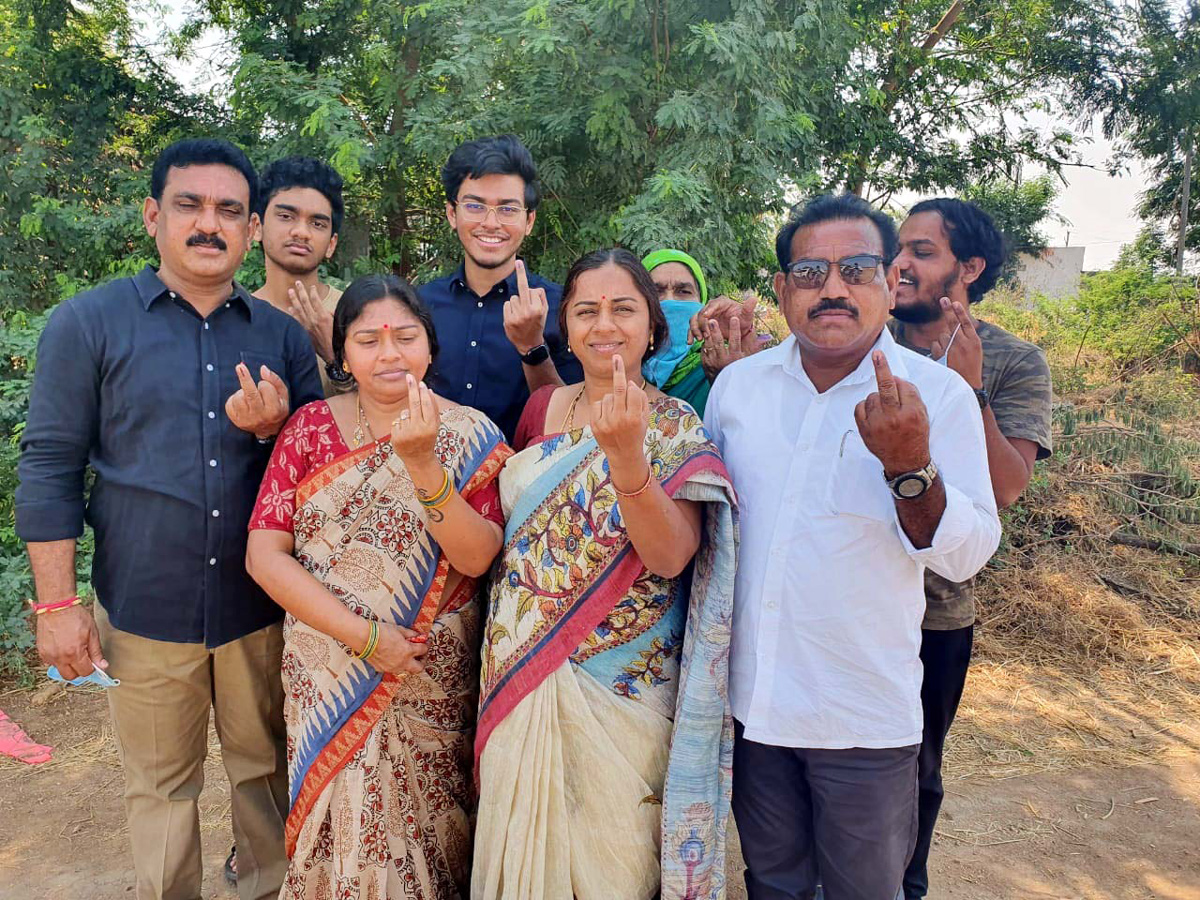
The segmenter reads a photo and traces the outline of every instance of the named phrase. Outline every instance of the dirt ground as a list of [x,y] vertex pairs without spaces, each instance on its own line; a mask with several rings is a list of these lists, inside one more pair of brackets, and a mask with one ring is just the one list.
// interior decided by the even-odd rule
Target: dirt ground
[[[1001,898],[1060,898],[1064,900],[1200,900],[1200,751],[1183,747],[1158,755],[1158,762],[1128,767],[1099,767],[997,778],[974,775],[952,781],[933,855],[933,899],[994,900]],[[0,757],[0,900],[107,900],[132,896],[132,874],[121,801],[122,779],[112,745],[105,701],[98,689],[71,689],[36,707],[32,691],[0,693],[0,705],[36,739],[55,745],[55,761],[31,768]],[[236,897],[222,882],[219,871],[230,842],[228,789],[215,746],[207,764],[207,785],[201,802],[205,866],[204,899]],[[730,857],[731,900],[743,898],[736,847]]]

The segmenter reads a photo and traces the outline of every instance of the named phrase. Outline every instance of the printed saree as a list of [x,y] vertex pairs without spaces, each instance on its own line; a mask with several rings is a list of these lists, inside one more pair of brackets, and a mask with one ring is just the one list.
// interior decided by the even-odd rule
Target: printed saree
[[[293,524],[296,559],[356,614],[430,633],[424,673],[398,676],[379,672],[336,640],[290,617],[285,622],[284,679],[291,808],[284,835],[291,862],[280,897],[310,900],[436,900],[466,896],[471,843],[471,742],[477,684],[478,611],[475,582],[453,571],[424,526],[424,515],[404,466],[385,438],[317,467],[296,485]],[[475,410],[459,407],[444,411],[436,451],[463,497],[469,498],[494,480],[510,452],[498,428]]]
[[733,733],[726,690],[736,535],[732,492],[723,464],[691,408],[668,396],[652,402],[647,447],[655,475],[671,496],[704,504],[704,535],[689,578],[663,579],[646,571],[626,535],[604,456],[588,429],[548,436],[511,458],[500,478],[501,501],[508,523],[484,627],[481,706],[475,745],[481,790],[471,890],[473,900],[611,900],[636,900],[722,897]]

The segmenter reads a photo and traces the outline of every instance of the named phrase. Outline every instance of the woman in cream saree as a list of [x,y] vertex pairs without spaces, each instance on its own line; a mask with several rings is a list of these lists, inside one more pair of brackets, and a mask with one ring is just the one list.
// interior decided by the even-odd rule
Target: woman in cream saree
[[[641,297],[653,326],[656,299],[646,271],[625,251],[604,251],[577,262],[564,290],[563,316],[585,371],[585,384],[558,389],[574,402],[565,418],[551,388],[534,395],[518,430],[517,449],[500,478],[501,500],[508,524],[488,606],[484,635],[481,706],[476,742],[481,791],[472,880],[474,900],[587,900],[722,897],[724,892],[724,840],[727,821],[731,728],[725,689],[735,539],[731,489],[722,463],[694,411],[681,401],[625,383],[625,364],[610,348],[632,345],[633,363],[647,349],[648,335],[636,340],[636,318],[621,322],[623,301]],[[667,500],[694,502],[703,512],[694,566],[668,578],[653,572],[633,544],[634,523],[625,517],[649,489],[661,489]],[[642,403],[644,451],[650,474],[637,491],[619,487],[611,429],[604,420]],[[614,393],[594,405],[587,426],[575,427],[587,380],[608,365]],[[570,318],[594,301],[597,319],[616,318],[599,329],[577,328]]]

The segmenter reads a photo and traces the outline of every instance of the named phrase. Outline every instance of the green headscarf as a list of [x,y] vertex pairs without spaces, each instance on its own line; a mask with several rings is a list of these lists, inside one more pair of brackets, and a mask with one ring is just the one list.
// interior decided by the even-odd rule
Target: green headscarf
[[[667,262],[678,262],[686,266],[693,275],[699,291],[701,305],[706,304],[708,299],[707,284],[699,264],[693,257],[682,251],[674,249],[662,249],[649,253],[642,261],[644,267],[650,271]],[[658,385],[663,391],[668,393],[701,366],[700,341],[690,347],[664,381]],[[673,322],[672,317],[668,316],[671,343],[676,346],[686,345],[687,331],[687,323]]]

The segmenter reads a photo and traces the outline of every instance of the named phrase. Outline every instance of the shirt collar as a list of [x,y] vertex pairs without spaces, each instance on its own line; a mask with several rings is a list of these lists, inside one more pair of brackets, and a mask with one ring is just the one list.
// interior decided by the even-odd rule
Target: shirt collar
[[[908,379],[908,371],[901,349],[892,336],[889,329],[884,327],[877,340],[863,357],[856,369],[840,381],[834,388],[861,383],[875,378],[874,366],[871,356],[876,349],[882,351],[894,376],[899,378]],[[800,348],[795,336],[791,335],[780,345],[784,352],[781,363],[785,372],[811,386],[811,381],[802,366]]]
[[[133,279],[134,286],[138,293],[145,310],[149,310],[155,301],[171,293],[159,277],[158,271],[148,263]],[[234,280],[233,289],[229,301],[239,301],[245,310],[252,324],[254,319],[254,301],[246,290]]]
[[[506,290],[504,296],[506,298],[517,293],[517,285],[515,269],[507,278],[493,286],[492,290],[488,294],[496,293],[501,284],[505,285]],[[453,283],[462,289],[467,291],[477,297],[467,283],[465,273],[465,263],[462,263],[455,272],[453,276]]]

